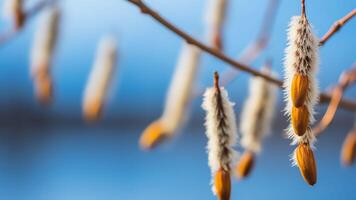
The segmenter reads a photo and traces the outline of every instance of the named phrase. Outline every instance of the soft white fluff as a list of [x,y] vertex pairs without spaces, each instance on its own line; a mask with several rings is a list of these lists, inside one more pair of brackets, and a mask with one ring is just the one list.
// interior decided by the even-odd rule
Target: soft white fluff
[[4,0],[3,9],[3,16],[8,19],[15,18],[17,14],[17,11],[22,9],[23,0]]
[[[212,177],[214,177],[217,170],[221,168],[229,172],[236,160],[237,154],[233,147],[234,147],[237,141],[237,130],[236,125],[235,114],[233,109],[234,103],[230,102],[228,98],[228,93],[222,86],[220,89],[221,92],[219,96],[216,88],[209,88],[205,91],[204,96],[202,107],[206,112],[206,120],[205,124],[206,128],[206,134],[208,138],[208,143],[207,147],[208,155],[209,165],[211,169]],[[218,98],[221,98],[222,106],[220,109],[218,106]],[[214,178],[213,178],[212,182],[213,186],[213,191],[215,194],[214,185]],[[218,113],[224,113],[223,116],[218,115]]]
[[90,104],[90,102],[98,100],[102,102],[106,96],[107,90],[113,74],[116,61],[117,48],[117,44],[116,39],[111,36],[107,36],[102,38],[99,44],[94,64],[88,80],[84,94],[83,105]]
[[39,25],[37,30],[35,34],[35,38],[33,46],[31,53],[31,72],[32,76],[36,76],[37,73],[47,71],[49,67],[56,42],[58,33],[60,13],[58,7],[53,6],[46,9],[41,17]]
[[[242,135],[241,144],[244,148],[253,152],[258,153],[260,152],[262,139],[269,133],[276,105],[276,86],[270,83],[264,79],[259,77],[253,77],[250,79],[249,94],[247,99],[244,104],[243,110],[241,116],[241,131]],[[265,73],[270,71],[265,68],[263,70]]]
[[[314,115],[315,113],[314,108],[318,101],[319,95],[318,82],[317,84],[316,74],[318,70],[318,41],[312,31],[312,28],[305,17],[301,16],[294,16],[291,20],[288,31],[288,45],[285,52],[284,71],[285,71],[284,92],[285,100],[287,103],[285,111],[290,120],[293,103],[291,97],[291,85],[293,77],[297,72],[307,76],[309,81],[309,86],[305,104],[310,114],[309,119],[309,125],[310,127],[315,120]],[[293,140],[291,144],[295,144],[303,142],[308,142],[313,146],[315,136],[314,138],[312,131],[307,131],[304,136],[300,137],[294,134],[293,128],[289,127],[287,131],[288,136]]]
[[182,124],[186,115],[187,108],[190,100],[192,96],[192,91],[194,87],[194,83],[198,68],[200,55],[200,50],[194,46],[184,43],[182,48],[170,86],[167,95],[164,110],[161,118],[166,134],[175,134]]
[[214,39],[215,35],[219,33],[223,25],[226,13],[227,4],[227,0],[209,0],[205,19],[207,28],[206,27],[207,33],[207,37],[208,41],[214,41]]

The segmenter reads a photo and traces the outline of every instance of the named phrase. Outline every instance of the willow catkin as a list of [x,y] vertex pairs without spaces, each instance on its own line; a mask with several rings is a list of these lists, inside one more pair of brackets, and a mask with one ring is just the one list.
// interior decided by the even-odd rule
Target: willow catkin
[[105,100],[111,79],[115,69],[116,60],[117,54],[117,50],[116,39],[111,36],[107,36],[102,38],[99,44],[97,52],[96,57],[92,70],[88,79],[84,94],[83,103],[83,112],[85,119],[90,121],[97,120],[100,116],[103,105],[105,102]]
[[[261,143],[263,138],[269,133],[273,116],[275,111],[276,95],[276,86],[271,84],[263,78],[257,77],[252,77],[250,81],[249,92],[249,96],[244,104],[241,116],[241,132],[242,136],[241,141],[241,146],[247,150],[251,151],[255,153],[259,153],[261,149]],[[267,74],[271,74],[270,70],[264,67],[263,72]]]
[[192,96],[192,91],[194,87],[194,81],[197,73],[199,62],[200,54],[200,50],[195,46],[184,43],[182,48],[170,86],[167,93],[166,100],[163,113],[161,117],[157,120],[150,124],[143,133],[140,140],[140,144],[142,148],[146,149],[150,149],[155,145],[162,139],[167,137],[171,137],[178,132],[178,130],[182,125],[186,116],[186,112],[189,105],[189,102]]
[[214,47],[220,49],[222,48],[222,29],[225,17],[226,17],[226,12],[228,0],[209,0],[207,9],[206,16],[207,36],[208,42]]
[[12,20],[14,24],[14,28],[16,29],[20,29],[23,25],[25,20],[25,14],[23,10],[24,5],[23,0],[5,0],[4,2],[3,9],[4,17],[8,18]]
[[237,132],[235,114],[233,109],[234,103],[229,101],[228,94],[226,90],[218,85],[218,74],[215,72],[215,86],[211,88],[206,89],[203,100],[202,107],[206,112],[206,119],[205,124],[206,130],[206,134],[208,138],[208,145],[207,145],[209,165],[211,169],[212,177],[213,192],[221,199],[230,199],[230,171],[237,154],[233,148],[237,141]]
[[[258,77],[253,77],[250,81],[249,92],[249,96],[244,104],[241,116],[241,130],[242,136],[241,141],[241,145],[245,150],[245,151],[236,167],[236,171],[239,178],[243,178],[249,175],[254,163],[254,156],[261,151],[261,144],[264,137],[269,133],[276,105],[276,86],[272,85],[267,81],[262,78]],[[264,73],[271,74],[270,68],[262,68]]]
[[[288,46],[286,50],[285,61],[285,99],[287,102],[286,113],[293,122],[294,118],[299,118],[303,119],[308,118],[305,123],[301,123],[300,128],[296,128],[292,123],[288,132],[293,144],[304,143],[308,143],[312,145],[314,141],[313,133],[309,129],[313,122],[315,121],[314,116],[314,108],[318,101],[319,92],[316,77],[316,72],[318,68],[318,41],[314,35],[306,17],[303,15],[293,17],[289,26],[288,35]],[[293,113],[297,113],[295,115],[301,114],[303,116],[294,116]],[[296,123],[300,123],[300,120],[296,120]],[[300,111],[304,109],[307,112]]]
[[[298,144],[298,146],[294,153],[293,159],[295,164],[298,166],[304,178],[312,186],[316,181],[316,168],[312,148],[315,141],[315,137],[311,130],[311,126],[314,121],[314,108],[318,100],[319,92],[316,77],[316,72],[318,68],[318,42],[304,13],[300,16],[294,16],[291,20],[288,31],[288,47],[286,48],[285,59],[285,76],[284,87],[285,99],[287,102],[286,109],[286,114],[290,119],[291,124],[287,130],[287,134],[292,140],[292,145]],[[301,161],[310,161],[307,165]],[[312,173],[315,177],[311,177]]]
[[58,34],[60,13],[58,6],[51,6],[46,9],[41,17],[40,22],[36,31],[35,36],[34,43],[31,52],[31,75],[34,81],[36,93],[38,98],[40,102],[48,103],[51,99],[52,91],[52,80],[50,72],[50,67],[54,49],[55,48]]

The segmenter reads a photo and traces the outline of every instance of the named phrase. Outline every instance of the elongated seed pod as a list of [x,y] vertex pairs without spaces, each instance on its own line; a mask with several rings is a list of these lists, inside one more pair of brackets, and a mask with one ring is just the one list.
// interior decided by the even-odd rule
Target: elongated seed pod
[[52,6],[47,8],[44,12],[38,27],[35,34],[35,38],[31,53],[31,76],[34,81],[35,92],[38,99],[40,103],[44,104],[48,104],[51,100],[53,95],[53,86],[52,79],[50,71],[50,66],[53,54],[53,51],[56,45],[57,38],[59,26],[59,20],[60,16],[58,7]]
[[14,29],[19,29],[23,26],[25,19],[25,14],[23,10],[23,0],[5,0],[4,3],[4,7],[3,5],[4,10],[3,12],[5,17],[8,18],[12,19],[14,24]]
[[[230,170],[236,158],[237,152],[232,148],[235,146],[237,139],[237,133],[235,117],[233,106],[235,104],[229,101],[228,94],[226,90],[218,85],[218,76],[215,72],[215,87],[209,88],[205,90],[202,107],[206,112],[206,119],[205,123],[206,129],[206,134],[208,138],[208,145],[207,145],[209,161],[209,165],[211,169],[213,180],[212,178],[213,192],[218,195],[222,195],[220,185],[216,185],[215,181],[221,170],[230,174]],[[225,188],[230,187],[230,183],[225,182]],[[228,193],[225,189],[224,195]],[[221,200],[222,196],[218,196]]]
[[117,57],[117,45],[116,39],[111,36],[107,36],[102,38],[99,45],[96,56],[96,59],[89,77],[84,94],[83,103],[83,112],[85,119],[90,121],[97,120],[100,116],[103,105],[104,104],[112,77],[115,70],[115,66]]
[[[292,144],[300,143],[309,139],[311,140],[306,142],[313,146],[314,140],[314,136],[305,134],[313,134],[309,130],[311,125],[315,121],[314,116],[314,107],[318,100],[319,92],[316,77],[316,73],[318,66],[318,41],[314,35],[311,27],[305,15],[297,16],[292,17],[288,32],[288,44],[285,55],[285,74],[284,89],[285,99],[287,103],[285,111],[287,116],[291,119],[292,125],[287,130],[288,136],[293,140]],[[301,110],[300,107],[304,107]]]
[[177,133],[179,129],[182,125],[187,114],[187,109],[189,105],[189,102],[192,96],[192,91],[194,87],[194,83],[198,68],[200,55],[200,50],[194,46],[184,43],[176,67],[171,83],[167,93],[165,105],[163,113],[161,117],[157,120],[151,124],[146,129],[143,133],[140,140],[140,146],[144,149],[149,149],[156,145],[158,141],[162,141],[162,139],[171,137]]
[[220,49],[222,48],[222,29],[224,21],[226,14],[227,5],[228,1],[226,0],[209,0],[208,7],[206,14],[207,37],[209,43],[214,47]]
[[302,144],[299,144],[294,153],[294,159],[295,163],[293,164],[298,165],[298,166],[303,177],[306,182],[311,186],[315,184],[317,180],[317,169],[313,151],[312,150],[308,144],[300,143]]
[[[241,146],[245,148],[245,149],[254,153],[259,153],[261,149],[261,143],[263,138],[269,133],[272,120],[275,111],[276,95],[276,86],[271,84],[267,81],[262,78],[258,77],[253,77],[250,81],[249,91],[249,95],[247,99],[244,104],[241,116],[241,132],[242,136],[241,141]],[[269,69],[263,68],[263,72],[268,74],[272,74]]]

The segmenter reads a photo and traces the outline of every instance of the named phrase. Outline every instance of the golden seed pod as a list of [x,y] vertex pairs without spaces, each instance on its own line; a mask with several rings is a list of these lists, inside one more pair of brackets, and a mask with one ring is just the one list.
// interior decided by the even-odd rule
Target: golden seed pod
[[341,156],[341,160],[344,165],[348,166],[352,164],[355,158],[356,154],[356,130],[355,130],[351,132],[350,132],[345,139],[344,143],[342,147]]
[[84,117],[86,121],[91,122],[98,120],[100,117],[103,103],[102,102],[101,98],[98,96],[96,97],[92,97],[90,101],[85,101],[85,102],[83,106],[83,111]]
[[165,134],[163,126],[161,121],[158,120],[152,123],[146,128],[141,136],[139,143],[142,149],[144,149],[148,150],[153,148],[160,142],[168,136]]
[[40,103],[45,105],[50,103],[52,101],[53,93],[53,87],[52,80],[50,76],[46,74],[40,74],[35,77],[35,90],[36,96],[38,100]]
[[295,133],[299,136],[303,136],[305,133],[307,129],[309,121],[309,113],[307,108],[304,104],[302,107],[298,108],[293,106],[292,109],[291,116],[292,126],[294,130]]
[[291,86],[291,97],[293,105],[298,108],[302,106],[303,106],[307,96],[309,84],[309,81],[307,76],[306,76],[298,73],[294,75]]
[[239,179],[242,179],[248,176],[250,173],[254,165],[254,153],[250,151],[245,151],[240,160],[237,166],[236,167],[236,173]]
[[300,172],[307,183],[312,186],[316,183],[317,179],[317,171],[316,164],[313,152],[309,145],[310,144],[306,144],[302,143],[304,144],[299,144],[295,152],[296,159]]
[[225,169],[220,169],[216,172],[215,177],[215,189],[217,196],[219,200],[230,200],[231,190],[231,181],[230,174],[229,172],[224,170]]

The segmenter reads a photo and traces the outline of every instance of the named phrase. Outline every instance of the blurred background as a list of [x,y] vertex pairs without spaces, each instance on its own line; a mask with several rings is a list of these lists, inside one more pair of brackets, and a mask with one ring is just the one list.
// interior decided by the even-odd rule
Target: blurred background
[[[13,39],[0,47],[0,195],[3,199],[36,200],[94,200],[98,199],[119,200],[168,199],[172,200],[215,199],[210,188],[210,174],[205,147],[207,142],[203,127],[204,113],[201,108],[202,97],[195,98],[187,125],[180,132],[179,136],[150,152],[139,150],[138,139],[144,128],[161,114],[167,89],[182,45],[182,40],[150,18],[141,14],[136,7],[124,0],[58,0],[62,11],[60,33],[52,68],[54,83],[54,102],[49,106],[40,106],[34,97],[32,83],[29,73],[29,58],[37,21],[40,14],[28,21],[22,32]],[[287,139],[283,138],[283,129],[288,126],[282,111],[284,105],[280,91],[272,137],[266,139],[262,152],[250,177],[243,181],[233,180],[232,199],[356,199],[356,165],[349,168],[341,167],[339,159],[340,149],[345,136],[352,127],[354,116],[352,112],[339,109],[334,121],[318,140],[316,154],[318,169],[318,183],[312,188],[303,181],[298,169],[290,166],[289,155],[293,150]],[[99,39],[108,33],[112,33],[118,38],[119,58],[108,100],[101,120],[95,124],[86,124],[82,118],[82,99],[84,87],[91,69]],[[252,41],[256,39],[268,2],[267,0],[230,0],[224,31],[224,52],[234,58]],[[321,61],[319,76],[321,89],[324,90],[338,81],[339,74],[355,62],[356,32],[356,20],[352,20],[320,49]],[[204,17],[207,0],[146,0],[148,4],[179,27],[204,41]],[[300,14],[300,0],[281,0],[268,47],[252,65],[258,69],[268,57],[273,60],[273,68],[282,77],[284,49],[286,45],[286,29],[291,16]],[[322,36],[334,22],[356,7],[356,1],[345,0],[307,1],[307,14],[318,36]],[[222,72],[229,68],[226,64],[204,53],[200,67],[198,84],[201,88],[212,84],[212,71]],[[241,72],[234,82],[227,87],[232,101],[237,103],[235,110],[239,114],[247,92],[249,75]],[[0,24],[0,31],[5,32],[12,25],[2,18]],[[324,113],[326,105],[317,107],[317,120]],[[348,98],[356,98],[355,88],[350,88],[346,94]],[[26,7],[32,8],[39,0],[26,0]],[[1,6],[5,0],[0,0]]]

